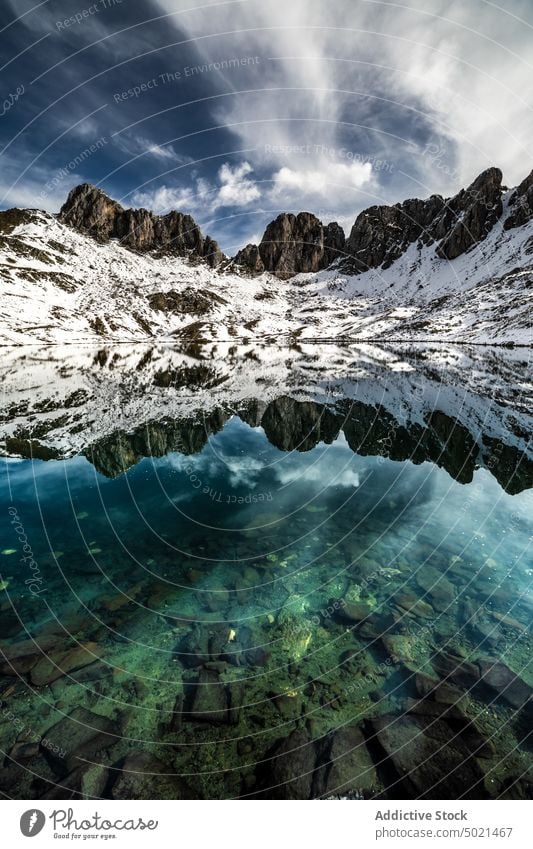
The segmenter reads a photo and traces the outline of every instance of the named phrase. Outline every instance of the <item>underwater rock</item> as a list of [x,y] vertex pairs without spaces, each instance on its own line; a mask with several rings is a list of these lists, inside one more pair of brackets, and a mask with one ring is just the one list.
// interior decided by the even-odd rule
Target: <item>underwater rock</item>
[[202,668],[194,685],[192,695],[183,716],[184,720],[196,722],[207,722],[217,724],[230,722],[232,718],[230,714],[230,695],[218,672],[212,669]]
[[316,753],[315,747],[311,739],[305,731],[295,729],[289,736],[278,744],[271,752],[271,757],[265,765],[265,773],[263,777],[264,797],[270,799],[283,799],[287,800],[304,799],[310,799],[312,795],[313,772],[315,767]]
[[0,657],[0,674],[8,676],[17,676],[27,674],[37,662],[43,658],[47,651],[52,650],[57,646],[57,637],[46,636],[38,641],[31,639],[20,641],[10,645],[5,643],[2,647],[2,654]]
[[187,668],[192,668],[200,665],[210,659],[209,646],[209,633],[207,628],[200,626],[194,626],[192,630],[183,637],[178,643],[174,653],[178,660]]
[[44,755],[54,770],[61,775],[66,775],[79,766],[82,759],[90,759],[103,749],[109,748],[120,740],[120,727],[117,723],[106,717],[91,712],[82,707],[77,707],[67,716],[63,717],[43,734],[43,741],[41,745]]
[[39,746],[38,742],[34,742],[28,741],[27,737],[17,740],[8,753],[8,758],[15,763],[21,765],[25,764],[31,761],[35,758],[39,756]]
[[78,668],[70,673],[70,679],[78,683],[82,683],[95,682],[107,677],[112,677],[115,668],[111,665],[98,660],[86,666]]
[[433,659],[433,664],[437,672],[449,682],[465,689],[469,689],[477,684],[480,679],[480,670],[477,664],[469,661],[460,655],[456,654],[451,650],[437,652]]
[[455,704],[461,700],[463,694],[459,688],[419,672],[415,677],[415,686],[418,693],[422,698],[430,698],[437,702],[444,704]]
[[478,659],[481,680],[513,707],[520,708],[526,703],[533,693],[533,688],[529,685],[502,662],[488,657]]
[[290,660],[295,661],[300,660],[306,653],[312,637],[312,626],[309,620],[300,612],[294,612],[289,606],[281,609],[277,618],[277,622],[280,645],[287,654]]
[[195,687],[190,709],[183,717],[189,720],[198,722],[205,721],[215,723],[222,723],[227,722],[227,701],[225,687],[216,671],[208,669],[201,669]]
[[177,695],[175,700],[171,717],[168,727],[171,732],[179,731],[181,729],[183,716],[184,702],[184,693],[180,691]]
[[435,617],[435,612],[429,603],[417,597],[417,595],[411,592],[405,591],[394,596],[393,601],[400,609],[410,616],[415,618],[432,619]]
[[95,642],[87,642],[79,645],[65,651],[58,651],[41,658],[31,669],[30,678],[31,683],[38,687],[50,684],[73,671],[86,667],[95,662],[102,655],[102,649]]
[[111,788],[111,798],[124,800],[159,799],[193,799],[194,795],[184,779],[174,772],[173,767],[165,764],[150,752],[135,751],[129,754],[114,767],[117,772],[117,778]]
[[515,774],[506,777],[498,789],[497,796],[498,799],[522,800],[533,800],[533,773],[530,769],[527,775]]
[[397,634],[385,634],[381,637],[381,641],[387,653],[395,664],[399,661],[409,667],[416,662],[417,652],[413,645],[414,639],[412,636]]
[[374,640],[379,638],[385,634],[389,634],[391,630],[396,627],[395,621],[393,615],[389,613],[373,613],[358,627],[358,636],[368,640]]
[[387,789],[393,798],[454,799],[467,799],[488,798],[483,785],[483,771],[463,740],[441,719],[409,715],[394,716],[389,714],[368,720],[367,742],[381,766],[381,773]]
[[480,621],[478,617],[479,615],[472,604],[466,603],[462,605],[461,617],[467,624],[466,630],[470,638],[475,643],[476,648],[488,650],[493,649],[500,644],[503,637],[501,629],[494,623],[490,624],[484,621]]
[[372,759],[368,751],[363,734],[360,728],[356,726],[346,726],[333,733],[328,748],[325,763],[318,767],[315,774],[313,789],[313,797],[321,797],[333,795],[344,795],[353,791],[358,791],[366,798],[371,796],[378,782],[377,775]]
[[445,610],[455,602],[455,590],[453,584],[435,568],[427,565],[422,566],[424,567],[418,569],[415,576],[417,584],[430,597],[431,605],[437,610],[441,612]]
[[521,708],[526,704],[533,694],[533,688],[502,662],[496,659],[488,657],[482,657],[473,662],[468,661],[447,652],[439,652],[434,658],[433,663],[438,672],[450,682],[466,689],[474,689],[480,696],[490,700],[498,696],[515,708]]
[[349,602],[342,599],[340,600],[330,600],[329,605],[334,607],[334,617],[341,622],[358,623],[364,622],[373,612],[372,608],[367,604],[363,602]]
[[215,591],[208,591],[198,594],[198,599],[201,605],[212,612],[218,612],[226,609],[229,603],[230,595],[228,590],[224,589],[218,589]]
[[45,782],[48,786],[47,790],[38,796],[42,799],[61,799],[59,800],[102,798],[108,779],[109,771],[103,765],[86,763],[78,767],[60,780],[52,782]]
[[297,690],[271,694],[268,695],[279,712],[283,717],[295,719],[301,712],[302,704],[301,695]]

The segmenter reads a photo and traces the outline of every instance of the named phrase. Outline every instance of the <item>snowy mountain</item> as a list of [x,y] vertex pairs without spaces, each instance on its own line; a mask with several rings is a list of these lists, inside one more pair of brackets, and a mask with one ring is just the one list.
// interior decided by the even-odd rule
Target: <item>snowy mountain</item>
[[336,223],[324,226],[310,213],[280,216],[268,227],[260,246],[247,246],[233,261],[223,257],[213,239],[203,237],[191,217],[177,213],[157,217],[144,210],[125,210],[100,191],[86,184],[72,191],[59,217],[35,210],[10,210],[0,214],[0,344],[143,342],[337,340],[408,340],[530,345],[531,341],[531,291],[533,276],[533,174],[514,190],[502,188],[500,171],[489,168],[467,189],[447,201],[435,195],[425,201],[412,200],[392,207],[373,207],[358,216],[347,241]]

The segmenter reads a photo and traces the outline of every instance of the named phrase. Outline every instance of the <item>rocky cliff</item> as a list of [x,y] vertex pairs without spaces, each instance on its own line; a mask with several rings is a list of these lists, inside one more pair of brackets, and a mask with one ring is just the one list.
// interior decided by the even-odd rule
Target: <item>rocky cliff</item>
[[355,222],[346,245],[346,250],[350,257],[350,265],[356,273],[372,268],[387,268],[406,251],[410,244],[418,241],[422,246],[436,243],[436,252],[439,257],[451,260],[461,255],[484,238],[502,214],[502,172],[495,167],[484,171],[469,187],[448,200],[434,194],[428,200],[410,199],[393,206],[374,206],[360,213]]
[[[480,174],[469,187],[446,199],[437,194],[425,199],[409,199],[394,205],[377,205],[367,208],[358,215],[347,240],[341,226],[335,222],[324,225],[312,212],[282,213],[268,225],[259,245],[248,244],[234,257],[233,264],[254,276],[268,271],[285,280],[299,273],[315,273],[339,261],[345,271],[356,274],[372,269],[388,269],[415,242],[419,247],[432,246],[438,259],[454,260],[485,239],[504,213],[502,173],[498,168],[489,168]],[[192,217],[175,210],[162,217],[144,209],[126,209],[94,186],[83,184],[73,189],[59,215],[61,221],[101,242],[118,239],[122,245],[140,251],[157,250],[172,254],[202,258],[212,267],[218,266],[224,258],[216,242],[202,233]],[[508,230],[521,226],[533,218],[533,171],[510,196],[503,228]]]
[[[255,274],[269,271],[284,279],[301,272],[316,272],[341,259],[343,268],[357,274],[373,268],[389,268],[414,243],[424,246],[434,245],[438,258],[452,260],[463,254],[486,237],[503,212],[502,172],[497,168],[489,168],[477,177],[470,186],[449,199],[435,194],[424,200],[415,198],[393,205],[377,205],[367,208],[358,215],[347,240],[341,227],[336,223],[324,225],[311,213],[281,213],[267,228],[259,245],[249,244],[236,255],[234,262]],[[525,223],[533,214],[533,173],[518,187],[510,204],[511,213],[504,225],[509,228]]]
[[314,214],[302,212],[297,215],[289,213],[282,213],[268,225],[259,246],[250,244],[238,253],[234,260],[235,264],[243,266],[253,273],[260,273],[266,270],[274,273],[281,278],[287,278],[301,272],[315,272],[327,267],[334,261],[344,255],[345,237],[342,229],[335,221],[325,226]]
[[533,216],[533,170],[516,189],[513,193],[510,200],[510,213],[504,223],[504,229],[512,229],[523,225],[530,221]]
[[89,184],[83,184],[73,188],[59,214],[60,220],[82,233],[89,235],[100,242],[107,242],[111,239],[117,239],[126,247],[142,252],[156,250],[181,256],[190,255],[204,259],[211,267],[215,267],[224,258],[216,242],[208,236],[204,237],[192,216],[176,211],[172,211],[162,217],[144,209],[125,209],[117,202],[112,200],[101,190]]

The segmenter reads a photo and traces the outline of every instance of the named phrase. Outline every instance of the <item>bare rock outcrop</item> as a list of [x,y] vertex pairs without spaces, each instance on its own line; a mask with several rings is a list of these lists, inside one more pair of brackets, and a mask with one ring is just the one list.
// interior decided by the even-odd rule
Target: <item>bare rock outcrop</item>
[[529,221],[533,216],[533,170],[530,173],[515,190],[511,196],[509,203],[509,207],[510,213],[503,224],[506,230],[521,226]]
[[347,252],[351,257],[350,264],[353,270],[361,272],[371,268],[387,268],[406,251],[410,244],[418,241],[422,245],[429,245],[437,242],[436,252],[439,257],[451,260],[461,255],[485,238],[502,214],[502,172],[497,168],[489,168],[477,177],[471,185],[450,199],[445,199],[438,195],[433,195],[426,200],[410,199],[393,206],[384,205],[371,207],[360,213],[354,224],[346,245]]
[[356,271],[364,271],[370,268],[387,268],[402,255],[409,245],[420,238],[426,243],[432,240],[429,227],[444,207],[445,201],[441,196],[435,195],[426,200],[410,199],[393,206],[381,205],[372,206],[359,214],[353,226],[345,248],[353,259],[351,263]]
[[461,255],[474,245],[484,239],[501,216],[503,211],[502,194],[502,172],[497,168],[488,168],[466,189],[461,191],[454,197],[447,201],[441,215],[430,229],[437,239],[441,239],[437,252],[441,258],[453,259]]
[[112,239],[118,239],[123,246],[139,251],[151,251],[156,250],[181,256],[191,256],[204,259],[212,268],[216,266],[224,258],[216,242],[208,236],[204,237],[192,216],[176,211],[172,211],[163,216],[156,215],[145,209],[125,209],[117,202],[108,197],[103,191],[89,184],[81,184],[71,191],[59,214],[60,220],[76,229],[100,242],[106,242]]
[[345,237],[342,228],[335,221],[325,226],[316,216],[307,212],[302,212],[297,215],[290,213],[282,213],[267,226],[259,246],[249,244],[237,254],[234,261],[236,265],[241,265],[253,273],[260,273],[265,270],[272,272],[283,280],[299,273],[315,272],[327,267],[336,259],[344,255]]
[[252,243],[248,244],[235,255],[234,262],[237,266],[241,266],[253,274],[260,274],[265,271],[265,267],[258,246]]

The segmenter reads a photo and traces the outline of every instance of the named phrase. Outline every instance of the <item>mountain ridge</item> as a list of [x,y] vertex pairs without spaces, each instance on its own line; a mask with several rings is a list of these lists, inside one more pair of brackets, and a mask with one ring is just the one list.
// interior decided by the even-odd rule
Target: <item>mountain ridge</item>
[[146,210],[127,210],[87,183],[73,190],[58,216],[34,210],[10,210],[0,213],[0,344],[132,342],[153,339],[179,344],[232,339],[295,340],[362,340],[451,341],[484,344],[531,345],[531,292],[533,285],[533,172],[514,190],[504,188],[500,169],[489,169],[448,202],[436,194],[424,201],[413,199],[394,206],[371,207],[358,215],[347,241],[335,221],[325,226],[311,213],[283,214],[268,226],[263,244],[246,250],[251,269],[223,256],[208,235],[204,237],[192,217],[175,211],[159,217]]
[[[281,213],[267,225],[259,245],[248,244],[229,260],[230,267],[258,274],[269,270],[282,280],[300,273],[314,273],[338,263],[348,272],[358,274],[373,268],[388,269],[415,241],[427,246],[434,245],[438,258],[454,260],[484,239],[503,214],[505,188],[502,184],[503,176],[500,168],[492,167],[480,173],[467,188],[448,198],[433,193],[427,199],[411,198],[392,205],[372,205],[357,215],[348,238],[337,222],[323,223],[311,212]],[[140,251],[160,250],[181,256],[193,256],[205,260],[210,267],[224,269],[227,265],[226,259],[215,240],[203,234],[191,215],[173,210],[161,216],[143,208],[126,209],[99,188],[86,183],[72,189],[59,214],[60,221],[101,242],[117,239],[124,246]],[[533,170],[512,193],[504,229],[525,225],[533,216]]]

